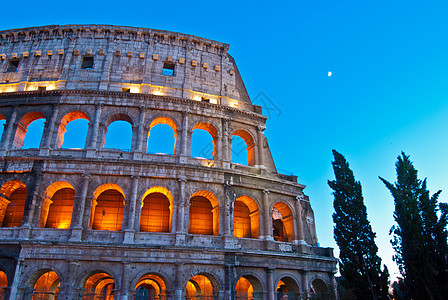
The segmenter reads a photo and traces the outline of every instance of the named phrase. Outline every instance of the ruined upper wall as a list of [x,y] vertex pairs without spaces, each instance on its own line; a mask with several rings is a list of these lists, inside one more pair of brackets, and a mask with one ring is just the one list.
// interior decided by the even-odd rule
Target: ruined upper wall
[[[23,91],[42,89],[76,89],[111,91],[129,91],[133,93],[142,93],[171,96],[231,106],[250,111],[261,112],[252,105],[234,60],[227,52],[230,45],[194,36],[172,32],[151,29],[104,25],[67,25],[61,26],[54,25],[48,26],[0,31],[0,92]],[[163,72],[164,67],[174,68],[172,76],[166,74],[171,72]]]

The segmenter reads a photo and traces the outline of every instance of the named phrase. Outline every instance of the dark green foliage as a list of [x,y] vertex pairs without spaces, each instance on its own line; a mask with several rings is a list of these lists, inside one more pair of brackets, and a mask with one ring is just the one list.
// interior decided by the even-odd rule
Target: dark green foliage
[[388,299],[388,272],[386,266],[381,272],[381,259],[377,254],[378,249],[374,241],[375,235],[367,218],[367,214],[362,194],[361,183],[355,180],[353,173],[343,155],[333,149],[334,160],[332,163],[336,180],[327,182],[333,190],[335,212],[333,215],[333,220],[335,224],[334,231],[334,236],[340,250],[340,272],[343,278],[341,282],[346,295],[355,295],[355,299]]
[[[445,299],[447,294],[448,265],[447,258],[448,251],[446,226],[448,213],[446,204],[438,204],[439,191],[431,196],[427,188],[426,179],[422,181],[418,179],[417,172],[408,156],[401,152],[396,164],[397,180],[394,185],[380,177],[393,196],[395,204],[394,218],[397,223],[390,229],[393,236],[391,242],[395,252],[394,258],[404,279],[397,288],[402,299]],[[441,218],[438,218],[439,209],[441,213]]]

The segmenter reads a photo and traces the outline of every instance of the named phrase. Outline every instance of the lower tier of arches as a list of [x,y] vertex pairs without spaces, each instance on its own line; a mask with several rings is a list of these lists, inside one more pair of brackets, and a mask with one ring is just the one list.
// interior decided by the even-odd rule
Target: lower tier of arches
[[[66,245],[40,245],[32,243],[22,243],[19,257],[6,259],[0,258],[0,299],[5,300],[21,299],[25,300],[38,299],[42,300],[71,299],[137,300],[150,299],[164,300],[199,299],[261,300],[290,299],[336,299],[334,274],[337,261],[321,259],[317,257],[303,257],[291,255],[275,255],[264,252],[257,253],[212,251],[200,251],[196,249],[166,248],[146,248],[132,249],[99,245],[84,246]],[[21,246],[6,245],[13,248]]]

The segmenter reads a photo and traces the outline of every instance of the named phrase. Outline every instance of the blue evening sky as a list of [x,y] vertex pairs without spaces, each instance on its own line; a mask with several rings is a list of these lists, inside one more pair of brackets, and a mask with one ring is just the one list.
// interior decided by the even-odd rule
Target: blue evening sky
[[448,124],[448,1],[381,0],[345,1],[302,0],[298,1],[218,1],[144,1],[87,1],[48,3],[22,1],[0,17],[0,30],[54,24],[106,24],[153,28],[195,35],[231,44],[229,52],[235,59],[253,102],[263,106],[269,118],[266,133],[278,168],[297,175],[300,183],[307,185],[306,192],[309,196],[315,213],[320,245],[337,248],[333,239],[332,200],[331,191],[326,182],[333,177],[331,166],[333,148],[345,155],[363,188],[370,221],[377,236],[380,254],[392,273],[398,272],[391,258],[393,253],[390,245],[388,232],[393,222],[393,199],[379,180],[378,175],[395,182],[394,163],[401,150],[409,154],[419,172],[421,178],[427,177],[431,192],[442,189],[441,201],[448,200],[448,159],[447,152]]

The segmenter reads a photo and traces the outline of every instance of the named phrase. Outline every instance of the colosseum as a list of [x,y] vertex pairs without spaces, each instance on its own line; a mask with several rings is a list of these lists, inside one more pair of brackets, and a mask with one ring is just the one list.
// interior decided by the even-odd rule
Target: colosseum
[[[336,263],[332,249],[318,247],[312,207],[296,177],[277,172],[264,132],[267,118],[262,113],[262,107],[252,104],[234,60],[228,53],[229,45],[191,35],[152,29],[99,25],[50,26],[0,31],[0,121],[3,125],[0,144],[1,161],[0,192],[0,299],[269,299],[336,299]],[[191,150],[204,140],[195,138],[198,132],[209,139],[208,155],[196,155]],[[235,162],[235,140],[243,141],[244,162]],[[78,142],[78,147],[67,145],[69,138]],[[112,130],[117,123],[124,128],[123,132]],[[42,130],[31,130],[34,124],[42,124]],[[157,132],[163,136],[157,142],[152,138]]]

